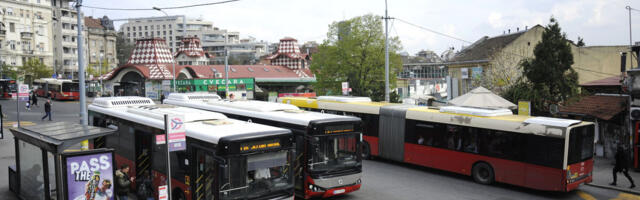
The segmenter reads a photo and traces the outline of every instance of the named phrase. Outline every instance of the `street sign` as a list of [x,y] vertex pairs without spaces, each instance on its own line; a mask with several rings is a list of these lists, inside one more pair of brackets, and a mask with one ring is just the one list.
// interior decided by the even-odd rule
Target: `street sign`
[[349,83],[347,82],[342,82],[342,91],[343,95],[348,95],[349,89]]
[[18,101],[28,101],[29,95],[29,86],[26,84],[19,84],[18,99]]
[[529,101],[518,101],[518,115],[530,116],[531,110],[531,102]]
[[168,127],[167,134],[168,132],[168,146],[170,152],[175,151],[186,150],[186,131],[184,121],[184,117],[180,115],[171,115],[166,119],[168,119],[167,123]]
[[159,200],[168,200],[168,198],[167,185],[162,185],[158,187]]
[[164,138],[167,137],[163,134],[161,135],[156,135],[156,144],[159,145],[164,144],[166,143],[166,139]]

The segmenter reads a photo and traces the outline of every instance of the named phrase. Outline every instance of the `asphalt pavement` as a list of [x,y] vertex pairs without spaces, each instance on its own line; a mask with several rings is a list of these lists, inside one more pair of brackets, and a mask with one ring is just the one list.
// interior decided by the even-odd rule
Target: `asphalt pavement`
[[[504,184],[482,185],[474,182],[471,177],[461,175],[434,169],[379,159],[363,161],[363,185],[361,189],[352,193],[332,198],[337,200],[374,199],[388,200],[423,199],[435,199],[439,200],[458,199],[482,200],[487,199],[503,200],[518,199],[585,199],[589,200],[596,199],[636,199],[640,200],[640,196],[617,190],[586,185],[580,186],[577,190],[565,193],[561,192],[550,192],[540,191]],[[9,191],[8,182],[8,173],[7,166],[15,164],[14,141],[8,129],[16,122],[16,102],[12,100],[0,100],[3,112],[6,116],[4,128],[5,136],[0,141],[0,199],[12,200],[17,199],[14,194]],[[77,102],[65,102],[53,101],[53,122],[60,121],[79,121],[79,106]],[[21,124],[25,126],[50,122],[39,119],[44,115],[43,101],[42,97],[39,101],[40,108],[34,108],[30,111],[25,111],[24,104],[20,105]],[[626,183],[624,177],[619,177],[622,184]]]

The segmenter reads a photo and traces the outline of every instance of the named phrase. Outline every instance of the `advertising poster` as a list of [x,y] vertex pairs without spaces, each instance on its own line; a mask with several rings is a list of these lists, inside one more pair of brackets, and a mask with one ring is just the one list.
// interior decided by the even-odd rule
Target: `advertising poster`
[[91,151],[89,154],[71,155],[65,157],[66,167],[66,189],[68,200],[115,200],[115,193],[114,189],[115,181],[113,161],[113,153],[110,151],[106,152],[102,151]]

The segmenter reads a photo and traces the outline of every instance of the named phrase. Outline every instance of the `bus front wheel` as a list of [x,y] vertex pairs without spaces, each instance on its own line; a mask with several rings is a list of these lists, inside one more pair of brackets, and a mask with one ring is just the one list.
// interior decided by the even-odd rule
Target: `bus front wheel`
[[369,143],[365,141],[363,141],[362,144],[362,159],[371,159],[371,151]]
[[484,184],[490,184],[494,182],[494,173],[493,169],[489,164],[482,162],[475,164],[472,169],[472,175],[474,180],[479,183]]

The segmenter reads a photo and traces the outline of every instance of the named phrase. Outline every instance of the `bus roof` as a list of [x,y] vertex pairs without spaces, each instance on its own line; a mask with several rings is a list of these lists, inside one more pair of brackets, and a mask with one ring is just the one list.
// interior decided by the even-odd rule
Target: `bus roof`
[[157,105],[149,98],[137,97],[108,97],[104,98],[96,98],[93,103],[89,106],[89,110],[124,119],[130,121],[160,129],[164,129],[164,114],[182,114],[185,118],[187,136],[211,143],[217,144],[223,138],[228,137],[241,138],[244,134],[248,137],[255,137],[255,133],[268,132],[273,132],[290,133],[290,130],[232,119],[228,119],[225,115],[215,112],[207,111],[185,107],[161,104]]
[[64,79],[46,78],[42,78],[34,80],[35,83],[44,83],[55,84],[70,83],[74,82],[73,80],[69,79]]
[[340,119],[349,119],[351,120],[357,117],[337,115],[325,113],[309,112],[302,110],[295,106],[291,105],[270,102],[258,101],[238,101],[216,100],[204,100],[193,98],[188,98],[189,95],[202,95],[198,93],[171,93],[163,103],[192,107],[201,109],[238,115],[249,116],[270,120],[275,120],[288,123],[305,126],[308,126],[311,121],[319,120]]
[[490,129],[521,133],[541,135],[556,137],[564,137],[566,133],[564,130],[571,127],[588,125],[593,123],[576,120],[563,119],[559,118],[540,117],[517,115],[509,114],[490,116],[482,116],[469,114],[446,112],[442,112],[442,110],[425,107],[418,106],[407,109],[406,118],[419,121],[434,122],[467,126]]
[[317,99],[302,97],[280,97],[277,102],[294,105],[300,107],[307,108],[320,109],[337,110],[349,112],[354,112],[372,114],[379,114],[380,107],[388,105],[399,105],[394,103],[380,102],[354,101],[348,102],[350,101],[337,101]]

